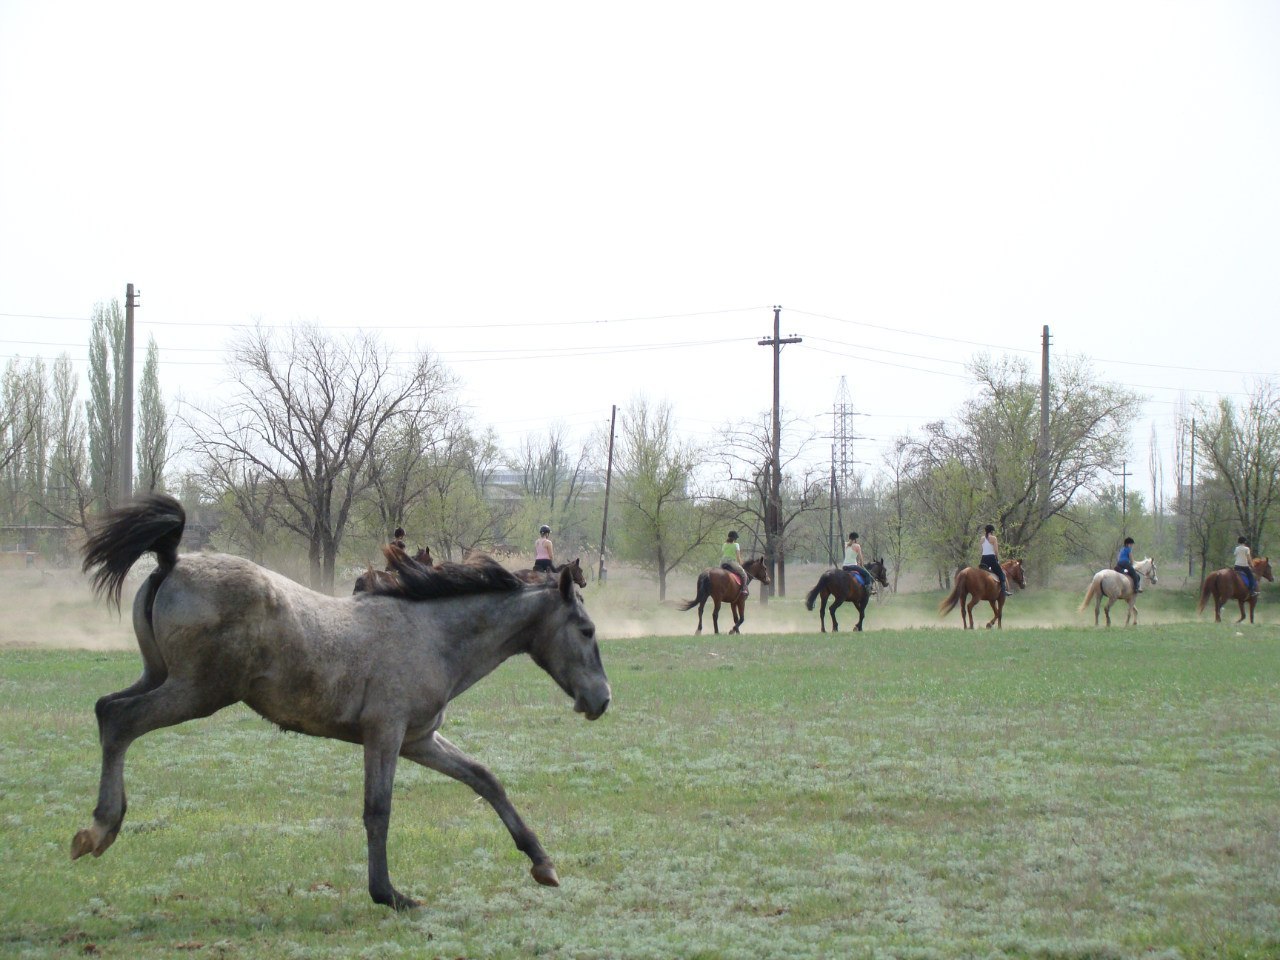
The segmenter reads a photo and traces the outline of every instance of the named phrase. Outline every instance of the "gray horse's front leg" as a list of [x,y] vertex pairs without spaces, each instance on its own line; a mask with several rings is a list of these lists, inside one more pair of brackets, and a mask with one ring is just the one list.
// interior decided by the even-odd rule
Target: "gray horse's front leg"
[[517,848],[528,856],[532,863],[531,874],[538,883],[549,886],[559,886],[559,880],[552,862],[533,831],[526,825],[507,796],[499,781],[485,766],[467,756],[437,732],[411,741],[406,741],[401,750],[401,755],[469,786],[492,806],[509,831]]
[[401,911],[421,906],[420,902],[402,894],[394,888],[390,880],[387,857],[387,842],[393,785],[400,741],[399,733],[366,736],[364,747],[365,774],[363,819],[367,837],[368,887],[372,901]]

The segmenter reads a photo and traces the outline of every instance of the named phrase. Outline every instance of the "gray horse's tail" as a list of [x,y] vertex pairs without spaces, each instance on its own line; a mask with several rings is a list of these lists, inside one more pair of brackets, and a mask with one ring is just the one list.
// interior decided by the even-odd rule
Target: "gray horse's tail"
[[82,569],[87,573],[94,568],[92,582],[95,593],[105,597],[119,607],[123,583],[132,565],[146,552],[153,552],[160,566],[152,578],[153,590],[177,564],[179,546],[185,526],[185,512],[178,500],[165,494],[154,493],[138,499],[105,515],[83,547],[84,559]]
[[705,571],[697,578],[697,594],[695,599],[681,602],[676,608],[682,611],[686,611],[691,609],[707,599],[710,594],[710,576]]

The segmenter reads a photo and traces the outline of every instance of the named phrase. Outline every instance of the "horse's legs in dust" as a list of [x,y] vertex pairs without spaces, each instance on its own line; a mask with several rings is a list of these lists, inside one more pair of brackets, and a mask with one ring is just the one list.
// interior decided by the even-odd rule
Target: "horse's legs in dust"
[[485,766],[465,755],[447,739],[436,733],[404,744],[400,751],[402,756],[435,770],[471,787],[475,792],[490,804],[509,830],[517,848],[527,855],[532,862],[531,874],[538,883],[550,886],[559,886],[559,880],[552,862],[533,831],[524,822],[508,798],[500,782]]
[[712,597],[713,607],[713,612],[712,616],[714,633],[718,635],[718,615],[720,610],[721,602],[718,598]]
[[[187,683],[170,678],[148,690],[146,674],[143,678],[125,691],[104,696],[95,705],[102,751],[102,763],[98,801],[94,811],[92,826],[78,831],[72,841],[71,856],[73,860],[89,853],[99,857],[116,839],[127,808],[123,775],[125,754],[132,741],[151,731],[209,715],[235,701],[218,694],[196,688]],[[140,689],[145,691],[131,696],[128,691]]]
[[976,628],[976,620],[974,616],[974,609],[981,598],[974,594],[968,604],[968,620],[966,627],[970,629]]
[[829,609],[829,613],[832,623],[832,632],[838,632],[839,629],[835,611],[843,603],[843,599],[839,595],[833,594],[833,601]]
[[1128,626],[1130,621],[1130,615],[1132,615],[1134,627],[1138,625],[1138,613],[1135,601],[1135,599],[1131,596],[1127,598],[1128,602],[1128,610],[1126,614],[1126,626]]
[[988,601],[993,611],[993,616],[991,620],[987,622],[986,627],[989,630],[994,624],[998,629],[1002,629],[1002,620],[1003,596],[1001,595],[998,600]]
[[1108,628],[1111,626],[1110,610],[1115,602],[1115,598],[1108,597],[1108,601],[1105,607],[1105,614],[1106,624]]
[[858,611],[859,616],[858,621],[854,629],[857,632],[862,632],[866,605],[867,602],[865,596],[863,602],[860,606],[855,601],[855,605]]
[[732,634],[739,634],[741,626],[745,620],[745,600],[740,593],[739,597],[729,603],[729,608],[734,621],[734,625],[730,632]]

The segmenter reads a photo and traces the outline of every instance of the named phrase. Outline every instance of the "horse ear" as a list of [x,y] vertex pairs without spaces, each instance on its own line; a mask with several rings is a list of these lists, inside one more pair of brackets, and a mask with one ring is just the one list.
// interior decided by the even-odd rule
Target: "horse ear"
[[569,565],[566,564],[559,574],[558,588],[562,598],[568,601],[572,601],[572,595],[573,583],[572,574]]

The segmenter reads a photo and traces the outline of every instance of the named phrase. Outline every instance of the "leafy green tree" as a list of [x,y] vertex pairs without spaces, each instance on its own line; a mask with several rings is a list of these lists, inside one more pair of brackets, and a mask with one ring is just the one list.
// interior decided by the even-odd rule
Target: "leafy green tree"
[[89,397],[86,403],[86,414],[88,434],[90,484],[94,499],[99,509],[106,509],[117,503],[120,486],[120,460],[122,448],[123,399],[125,322],[118,300],[113,300],[109,305],[97,304],[93,310],[89,343]]
[[614,473],[620,513],[616,543],[619,555],[654,568],[658,578],[660,601],[666,598],[668,573],[681,564],[702,556],[717,534],[717,518],[699,507],[693,489],[694,473],[703,456],[699,447],[676,438],[669,404],[651,406],[643,399],[637,399],[621,412],[616,444]]
[[922,540],[929,545],[935,563],[951,566],[971,562],[978,532],[987,521],[997,525],[1006,557],[1034,552],[1042,560],[1057,553],[1057,545],[1048,542],[1050,519],[1064,513],[1081,494],[1100,490],[1124,456],[1130,426],[1137,411],[1137,398],[1127,390],[1097,382],[1083,361],[1060,364],[1050,384],[1048,449],[1039,449],[1039,384],[1022,360],[992,360],[986,356],[975,359],[971,368],[979,389],[978,396],[966,402],[955,419],[927,424],[923,437],[903,439],[901,447],[907,466],[906,478],[927,530]]
[[170,422],[160,388],[158,347],[152,336],[149,340],[139,390],[138,440],[136,445],[137,475],[136,491],[141,493],[164,489],[164,472],[170,456]]
[[1221,397],[1215,407],[1201,409],[1196,439],[1197,447],[1208,470],[1207,484],[1216,483],[1226,497],[1241,535],[1246,536],[1255,549],[1259,549],[1267,522],[1280,496],[1280,390],[1273,381],[1262,381],[1255,387],[1246,404],[1241,408],[1229,397]]

